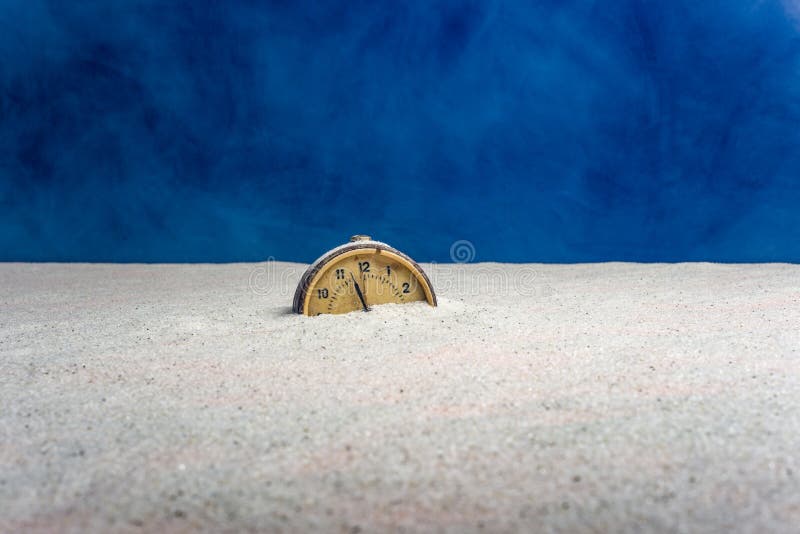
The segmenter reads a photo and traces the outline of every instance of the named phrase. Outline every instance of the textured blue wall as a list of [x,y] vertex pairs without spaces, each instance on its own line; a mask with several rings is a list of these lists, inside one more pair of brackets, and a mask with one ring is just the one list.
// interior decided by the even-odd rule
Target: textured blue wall
[[0,259],[78,261],[252,261],[267,258],[307,261],[356,232],[369,233],[423,260],[449,261],[450,244],[460,238],[474,242],[478,261],[710,260],[723,261],[800,261],[800,28],[798,2],[763,0],[622,0],[607,2],[585,0],[360,2],[150,1],[3,0],[0,4]]

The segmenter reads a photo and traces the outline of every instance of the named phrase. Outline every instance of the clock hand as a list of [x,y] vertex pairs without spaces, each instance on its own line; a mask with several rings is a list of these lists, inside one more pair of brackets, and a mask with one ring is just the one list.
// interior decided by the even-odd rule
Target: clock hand
[[361,302],[363,307],[363,311],[368,312],[366,311],[370,311],[366,304],[364,296],[354,276],[351,271],[351,277],[353,281],[357,294]]

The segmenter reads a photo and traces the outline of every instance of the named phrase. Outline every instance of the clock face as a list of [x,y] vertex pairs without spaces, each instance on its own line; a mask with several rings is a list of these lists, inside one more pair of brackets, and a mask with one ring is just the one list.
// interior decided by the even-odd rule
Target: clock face
[[372,306],[389,303],[405,303],[423,301],[435,306],[436,300],[427,278],[422,271],[412,260],[386,246],[359,245],[351,249],[343,250],[324,258],[311,267],[302,281],[295,299],[295,311],[309,315],[348,313],[354,311],[369,311]]

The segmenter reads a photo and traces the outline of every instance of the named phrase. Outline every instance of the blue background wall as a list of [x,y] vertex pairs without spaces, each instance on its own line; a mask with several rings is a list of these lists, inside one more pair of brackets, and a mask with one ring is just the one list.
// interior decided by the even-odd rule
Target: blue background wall
[[371,233],[421,260],[449,261],[450,244],[459,238],[474,242],[478,261],[712,260],[719,261],[800,261],[800,37],[797,2],[741,0],[623,0],[340,2],[145,0],[110,1],[4,0],[0,5],[0,259],[78,261],[252,261],[267,258],[307,261],[356,232]]

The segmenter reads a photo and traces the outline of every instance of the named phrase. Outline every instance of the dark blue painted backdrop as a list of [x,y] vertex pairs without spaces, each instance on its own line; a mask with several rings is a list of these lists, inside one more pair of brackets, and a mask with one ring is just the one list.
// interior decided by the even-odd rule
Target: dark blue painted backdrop
[[450,244],[460,238],[474,242],[478,261],[695,260],[750,261],[800,261],[800,13],[794,0],[675,0],[393,1],[289,2],[166,0],[85,1],[3,0],[0,13],[0,259],[79,261],[249,261],[267,258],[307,261],[356,232],[370,233],[424,260],[448,261]]

